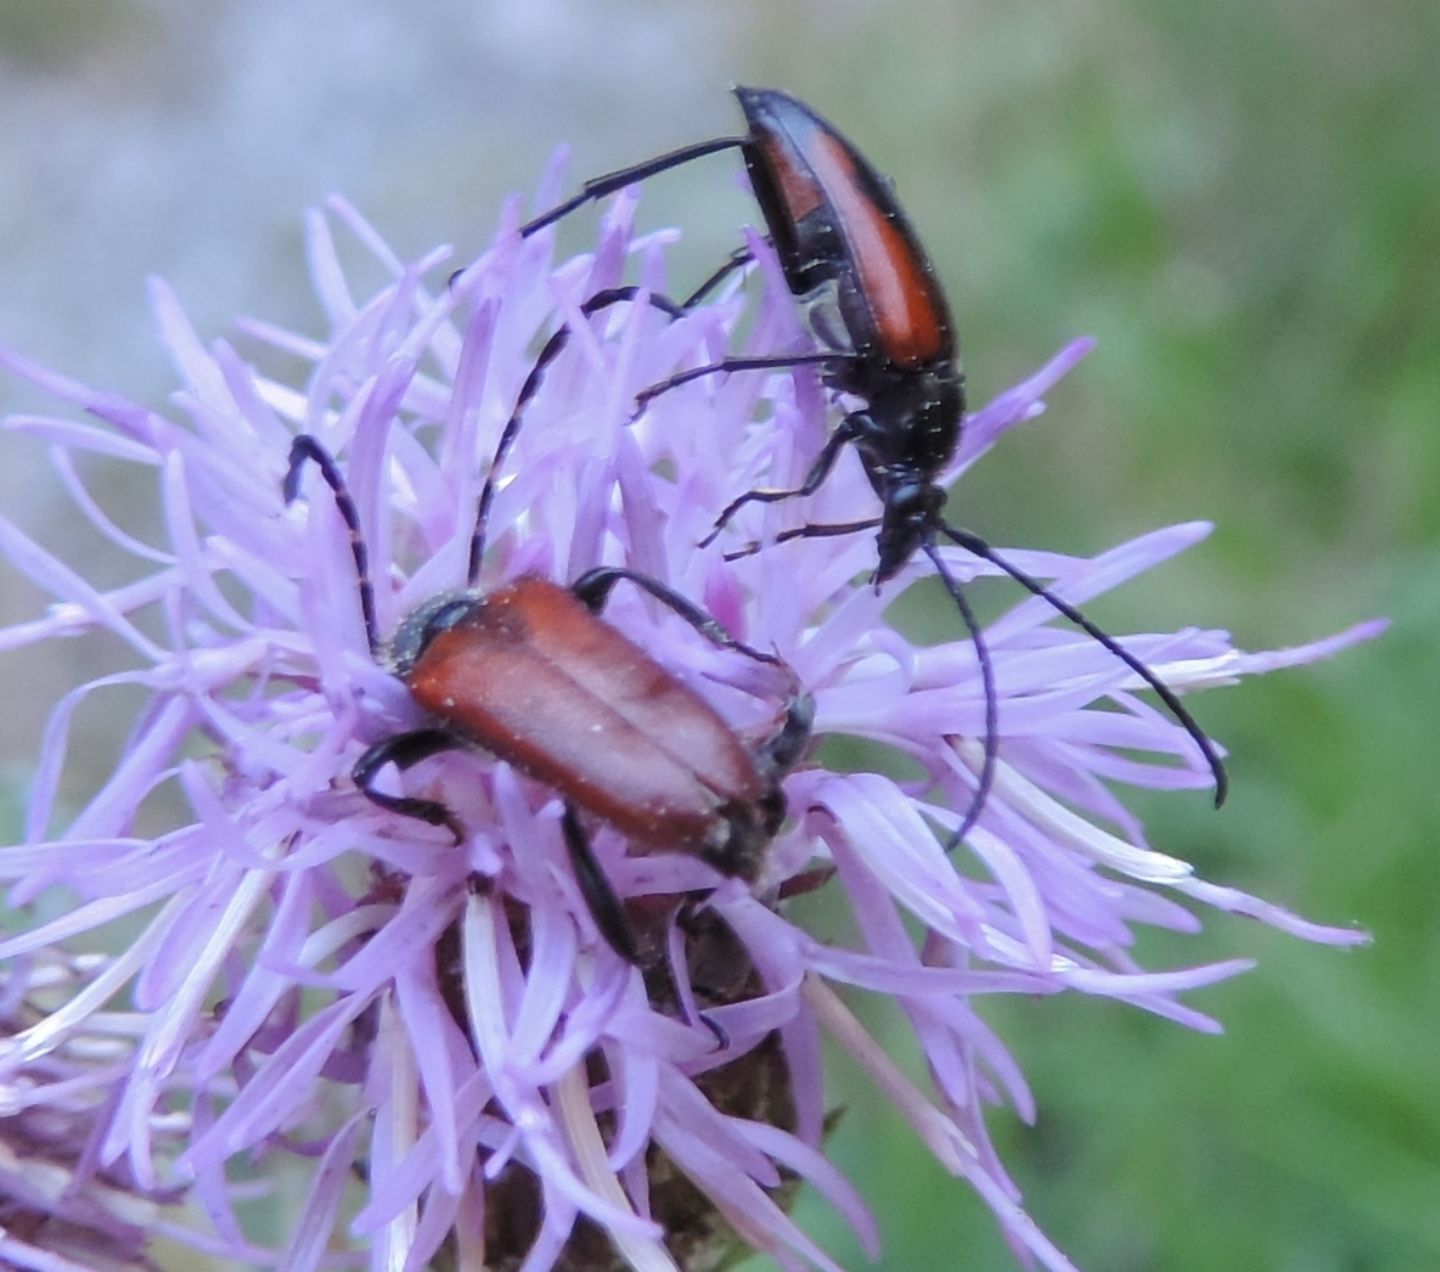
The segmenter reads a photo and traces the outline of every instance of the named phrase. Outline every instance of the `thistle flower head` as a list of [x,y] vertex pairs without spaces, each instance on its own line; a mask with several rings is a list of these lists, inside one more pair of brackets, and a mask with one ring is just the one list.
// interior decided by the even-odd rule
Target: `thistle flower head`
[[[154,1267],[145,1254],[151,1236],[172,1226],[164,1211],[177,1194],[141,1185],[127,1162],[101,1165],[96,1150],[103,1117],[133,1059],[134,1039],[143,1024],[132,1012],[106,1012],[87,1015],[56,1048],[23,1063],[8,1065],[0,1084],[0,1261],[7,1267],[59,1272],[80,1268],[103,1272],[133,1272]],[[47,948],[0,971],[0,1037],[35,1027],[81,995],[105,972],[106,960],[99,956],[67,958]],[[184,1117],[159,1113],[152,1119],[151,1134],[162,1144],[183,1132]]]
[[[1003,1100],[1028,1119],[1034,1103],[1016,1064],[978,1012],[981,995],[1076,992],[1118,998],[1200,1030],[1216,1027],[1179,995],[1242,970],[1242,960],[1148,973],[1130,955],[1137,927],[1197,928],[1200,906],[1246,913],[1312,940],[1359,941],[1198,877],[1188,864],[1150,848],[1116,787],[1201,787],[1209,774],[1183,729],[1138,698],[1130,670],[1031,597],[986,627],[999,697],[1000,761],[995,788],[958,854],[944,851],[974,792],[986,707],[970,641],[917,645],[887,625],[886,607],[930,569],[914,560],[877,594],[871,537],[800,539],[728,561],[725,550],[800,523],[853,520],[874,510],[865,473],[848,457],[812,500],[748,509],[713,548],[696,546],[736,492],[802,477],[827,430],[825,393],[809,371],[703,379],[658,397],[633,421],[637,391],[734,350],[799,347],[795,308],[764,243],[753,242],[761,283],[674,318],[647,300],[663,290],[666,235],[634,237],[624,197],[604,217],[595,252],[552,265],[549,242],[502,229],[491,248],[451,279],[444,251],[404,263],[341,201],[309,221],[310,262],[329,329],[317,339],[247,322],[247,335],[309,365],[301,384],[258,371],[225,342],[203,345],[162,283],[151,289],[162,340],[183,382],[166,416],[1,354],[0,359],[90,418],[13,417],[7,429],[49,442],[62,463],[83,450],[152,470],[169,540],[157,546],[129,540],[75,482],[80,512],[138,561],[134,582],[103,592],[0,519],[0,546],[57,600],[46,616],[0,633],[0,648],[99,627],[131,646],[135,669],[81,686],[57,705],[44,739],[25,842],[0,852],[13,906],[60,887],[77,897],[67,915],[0,942],[0,956],[97,947],[116,924],[139,930],[70,1003],[0,1043],[0,1082],[60,1051],[121,993],[136,1009],[137,1044],[107,1103],[95,1109],[94,1160],[124,1166],[142,1190],[190,1180],[229,1248],[253,1259],[226,1171],[241,1156],[282,1151],[312,1163],[287,1267],[315,1268],[342,1221],[379,1267],[420,1267],[446,1247],[462,1267],[706,1267],[737,1237],[788,1267],[836,1265],[789,1219],[783,1202],[798,1179],[818,1187],[874,1249],[877,1237],[857,1192],[824,1158],[823,1036],[853,1056],[944,1164],[984,1196],[1014,1244],[1051,1269],[1071,1266],[1028,1219],[987,1138],[982,1105]],[[563,324],[571,338],[533,390],[488,516],[481,592],[530,575],[566,585],[596,565],[639,571],[693,602],[769,662],[709,642],[639,589],[617,590],[606,619],[715,710],[749,748],[774,732],[796,687],[814,698],[814,738],[861,737],[911,762],[908,781],[806,761],[782,780],[789,811],[753,879],[727,878],[698,856],[637,845],[579,800],[589,848],[638,935],[641,968],[610,948],[571,864],[562,792],[477,749],[448,750],[375,775],[376,791],[446,808],[461,834],[380,807],[351,777],[369,746],[428,722],[368,629],[356,551],[373,585],[373,628],[385,642],[431,597],[463,588],[486,469],[545,337]],[[1377,631],[1373,625],[1291,652],[1245,655],[1214,629],[1126,636],[1123,645],[1179,691],[1323,656]],[[117,684],[143,687],[149,700],[108,783],[64,819],[54,796],[78,703]],[[1092,559],[1016,549],[1007,556],[1079,604],[1194,545],[1206,526],[1169,527]],[[968,419],[953,478],[1041,403],[1088,349],[1081,341]],[[842,1002],[845,986],[891,997],[927,1055],[932,1089],[908,1081]],[[790,920],[785,899],[817,885],[843,889],[854,931],[827,943]],[[302,432],[334,456],[349,505],[313,471],[284,499],[288,453]],[[338,220],[386,275],[370,296],[354,293],[331,230]],[[163,790],[181,797],[189,818],[153,838],[136,833],[138,812]],[[156,1114],[189,1098],[183,1152],[156,1138]],[[639,294],[592,314],[586,299],[638,276]],[[994,571],[956,547],[942,554],[961,581]],[[345,1197],[355,1170],[367,1181],[354,1214]]]

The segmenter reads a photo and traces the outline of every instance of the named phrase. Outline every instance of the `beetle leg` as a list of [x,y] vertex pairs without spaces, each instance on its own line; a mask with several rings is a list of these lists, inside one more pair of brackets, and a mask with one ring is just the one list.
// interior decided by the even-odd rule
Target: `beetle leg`
[[748,246],[734,250],[724,263],[717,269],[688,296],[683,303],[686,309],[693,307],[718,286],[732,273],[748,264],[754,258]]
[[[499,476],[509,452],[518,438],[524,411],[542,383],[548,367],[566,346],[573,331],[567,323],[555,331],[546,342],[522,385],[511,415],[502,431],[490,464],[479,500],[469,557],[468,578],[472,587],[476,582],[484,553],[487,524]],[[602,290],[589,297],[579,308],[585,318],[613,305],[633,300],[643,289],[637,286],[622,286]],[[674,319],[685,315],[685,307],[663,296],[651,293],[648,298],[650,304]]]
[[834,865],[823,865],[806,870],[782,882],[778,891],[778,899],[782,901],[788,900],[817,891],[825,886],[838,872]]
[[596,859],[574,806],[566,801],[562,818],[562,829],[576,881],[589,910],[606,942],[625,961],[638,967],[640,960],[633,931],[624,911],[623,905]]
[[373,788],[373,779],[380,769],[392,763],[402,771],[434,755],[464,745],[452,734],[442,729],[428,728],[397,735],[377,743],[364,753],[352,769],[352,779],[364,795],[374,803],[390,811],[450,829],[457,845],[465,841],[464,830],[452,811],[440,802],[421,798],[391,795]]
[[680,372],[640,391],[636,396],[633,418],[638,418],[653,399],[679,386],[710,375],[741,371],[782,369],[811,365],[845,365],[855,362],[855,355],[835,352],[808,352],[728,358],[718,362]]
[[839,426],[830,434],[810,470],[799,487],[791,490],[756,489],[743,493],[724,508],[711,530],[701,542],[700,547],[708,546],[742,507],[751,502],[771,503],[812,494],[828,477],[843,447],[857,438],[862,430],[853,415],[844,418]]
[[521,227],[519,232],[522,237],[528,237],[584,205],[668,170],[702,157],[728,149],[745,147],[749,140],[748,136],[715,138],[671,151],[641,163],[590,179],[584,183],[577,194],[536,217]]
[[856,522],[827,524],[809,524],[783,531],[766,541],[751,541],[741,548],[725,553],[723,560],[730,562],[754,555],[768,547],[803,538],[837,537],[878,528],[881,524],[881,518],[872,518]]
[[716,619],[690,600],[661,582],[645,574],[622,567],[602,566],[587,570],[571,584],[571,592],[593,612],[598,613],[603,610],[616,584],[622,580],[631,582],[663,604],[713,644],[742,654],[756,661],[773,666],[781,665],[776,656],[762,652],[729,635]]

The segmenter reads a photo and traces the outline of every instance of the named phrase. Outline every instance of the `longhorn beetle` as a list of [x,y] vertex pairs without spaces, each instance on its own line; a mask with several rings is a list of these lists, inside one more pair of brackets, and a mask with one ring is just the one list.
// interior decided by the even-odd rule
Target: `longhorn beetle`
[[[780,661],[730,637],[708,614],[656,579],[623,567],[591,568],[567,588],[537,576],[524,576],[487,592],[471,590],[437,596],[403,620],[388,650],[388,665],[435,723],[376,742],[353,766],[352,779],[364,795],[382,808],[449,829],[459,844],[466,836],[454,812],[436,800],[381,792],[374,779],[390,763],[403,770],[445,750],[479,746],[555,789],[565,800],[562,831],[578,885],[604,938],[620,956],[635,964],[640,958],[624,907],[592,853],[578,810],[608,822],[644,849],[695,854],[722,873],[753,882],[786,813],[780,781],[807,747],[814,707],[809,695],[794,689],[777,732],[757,748],[749,747],[708,703],[598,615],[616,584],[628,580],[661,602],[713,643],[773,666]],[[317,464],[349,531],[365,628],[372,655],[383,655],[359,515],[337,463],[315,438],[301,434],[294,439],[283,490],[287,504],[295,499],[306,462]]]

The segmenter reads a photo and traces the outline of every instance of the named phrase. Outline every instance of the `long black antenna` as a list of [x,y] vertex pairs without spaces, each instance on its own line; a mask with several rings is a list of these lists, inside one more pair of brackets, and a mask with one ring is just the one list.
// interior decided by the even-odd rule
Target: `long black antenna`
[[1044,600],[1066,618],[1084,631],[1145,681],[1157,694],[1176,720],[1196,744],[1212,772],[1215,783],[1215,807],[1221,807],[1228,792],[1228,779],[1222,760],[1213,744],[1175,694],[1153,671],[1073,606],[1058,596],[1031,575],[1004,559],[985,541],[972,533],[957,528],[937,519],[936,528],[958,546],[995,565],[1034,595]]
[[374,592],[369,570],[368,552],[356,506],[340,470],[333,457],[316,438],[308,434],[299,434],[293,441],[283,488],[284,499],[288,506],[298,495],[300,478],[306,461],[314,462],[333,494],[336,506],[348,530],[352,553],[357,572],[361,606],[367,638],[372,655],[378,655],[380,647]]
[[716,138],[677,149],[644,162],[597,177],[585,182],[578,193],[521,226],[519,232],[522,237],[528,237],[589,202],[597,200],[659,173],[713,153],[746,146],[749,136]]
[[979,819],[993,786],[997,762],[999,720],[998,693],[992,660],[979,623],[959,582],[953,576],[944,562],[932,537],[926,537],[921,544],[922,550],[930,560],[961,615],[974,647],[980,672],[985,705],[983,759],[975,794],[960,825],[952,836],[946,851],[952,850],[962,842]]

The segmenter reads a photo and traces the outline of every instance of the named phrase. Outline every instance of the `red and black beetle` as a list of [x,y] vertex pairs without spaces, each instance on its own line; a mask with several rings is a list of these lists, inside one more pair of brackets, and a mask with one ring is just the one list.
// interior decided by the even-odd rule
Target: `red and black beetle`
[[[779,661],[729,637],[709,615],[657,580],[621,567],[597,567],[566,587],[529,575],[484,593],[473,590],[436,597],[404,620],[388,650],[388,665],[436,723],[377,742],[352,767],[353,781],[371,801],[391,811],[448,828],[460,843],[465,833],[454,813],[438,801],[377,790],[375,778],[390,763],[404,770],[442,751],[479,746],[560,793],[565,801],[563,832],[579,886],[606,941],[626,960],[638,962],[638,951],[620,900],[594,858],[577,809],[606,821],[644,849],[694,854],[725,875],[753,882],[786,812],[780,779],[800,758],[809,740],[814,705],[806,693],[793,691],[777,733],[755,749],[745,743],[706,701],[598,615],[618,582],[634,582],[713,642],[773,666]],[[293,443],[283,494],[293,501],[305,463],[314,461],[331,490],[351,536],[364,621],[372,653],[382,655],[367,553],[355,507],[336,462],[314,437],[299,435]]]
[[[1095,639],[1148,684],[1195,742],[1213,774],[1217,807],[1227,795],[1227,775],[1217,750],[1168,685],[1072,605],[1000,555],[981,537],[948,523],[941,514],[948,494],[938,479],[955,454],[966,404],[951,311],[932,267],[887,181],[847,139],[808,106],[780,91],[737,87],[736,94],[749,126],[748,134],[702,142],[589,181],[577,195],[525,224],[520,233],[530,235],[582,205],[660,172],[723,149],[740,148],[772,243],[792,294],[804,305],[822,350],[813,353],[731,358],[683,372],[638,394],[638,406],[687,381],[722,372],[817,364],[827,384],[861,402],[828,437],[803,481],[795,489],[746,491],[724,508],[706,542],[712,541],[741,507],[753,502],[774,502],[811,494],[823,484],[844,446],[853,445],[881,505],[880,516],[836,525],[809,525],[782,533],[777,541],[878,529],[876,586],[890,578],[919,550],[930,559],[965,623],[976,649],[986,701],[984,760],[970,808],[955,838],[963,837],[982,810],[994,777],[998,710],[993,668],[975,615],[937,548],[941,537],[993,564]],[[685,302],[688,306],[749,258],[738,251]],[[518,411],[536,385],[530,381],[497,453],[487,493],[518,427]],[[585,314],[635,296],[635,288],[616,288],[586,302]],[[546,347],[536,370],[557,353],[563,330]],[[651,303],[671,314],[685,307],[651,295]]]

